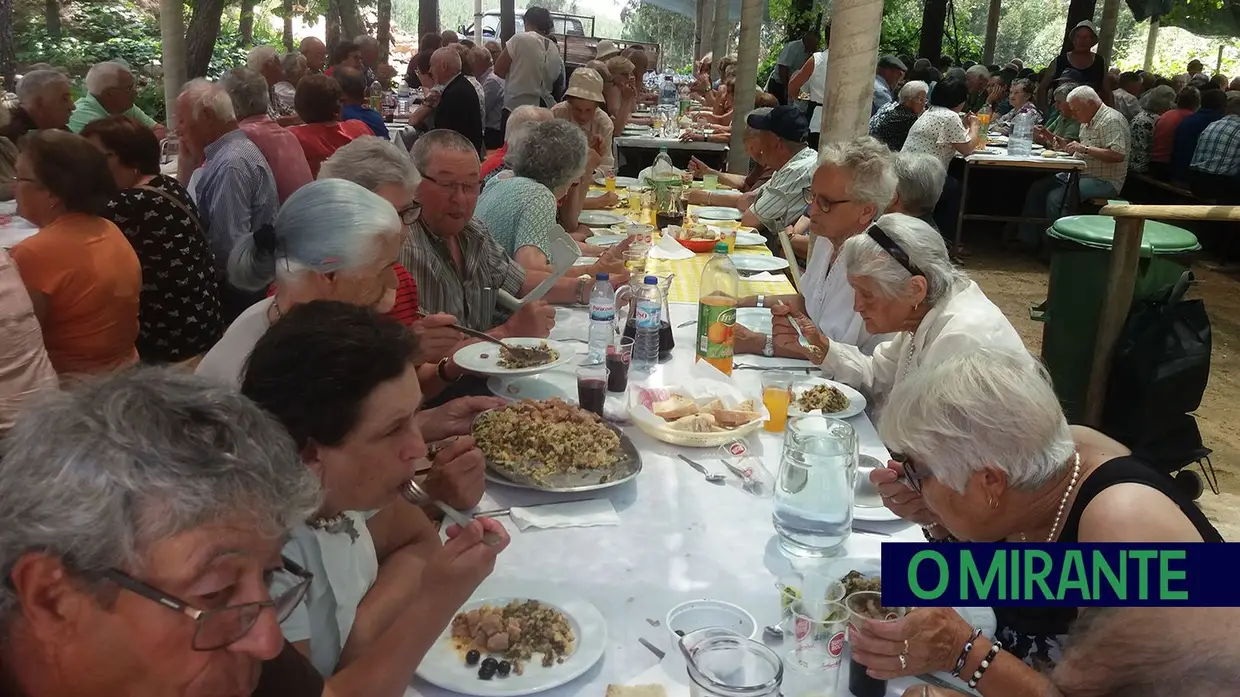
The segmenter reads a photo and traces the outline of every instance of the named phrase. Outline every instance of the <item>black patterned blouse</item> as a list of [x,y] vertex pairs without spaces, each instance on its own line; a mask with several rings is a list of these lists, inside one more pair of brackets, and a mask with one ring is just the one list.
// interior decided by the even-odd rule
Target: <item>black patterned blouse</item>
[[[221,337],[223,328],[215,267],[205,234],[195,223],[194,219],[166,196],[140,187],[120,191],[108,205],[104,215],[122,230],[132,245],[140,261],[143,280],[140,297],[140,330],[136,345],[142,361],[148,363],[166,363],[182,361],[205,352]],[[198,216],[198,209],[183,186],[173,178],[157,175],[144,186],[164,191]]]

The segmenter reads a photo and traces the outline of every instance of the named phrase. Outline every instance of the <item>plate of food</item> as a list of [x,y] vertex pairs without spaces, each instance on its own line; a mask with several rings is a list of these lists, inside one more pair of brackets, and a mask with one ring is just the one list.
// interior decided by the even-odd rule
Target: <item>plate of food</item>
[[596,229],[596,234],[584,240],[585,244],[601,247],[608,247],[620,243],[629,236],[625,234],[613,234],[601,233]]
[[756,254],[746,254],[742,255],[732,255],[732,261],[738,271],[754,273],[780,271],[789,267],[787,260],[781,257]]
[[760,428],[767,415],[764,407],[755,398],[742,399],[737,396],[695,392],[688,388],[637,389],[630,410],[636,424],[642,431],[659,440],[676,445],[695,447],[717,447]]
[[736,246],[741,247],[765,246],[766,240],[762,235],[756,232],[748,231],[738,231],[736,235]]
[[[615,179],[616,188],[622,187],[627,188],[640,187],[641,185],[638,179],[634,177],[624,176],[617,176]],[[599,176],[594,178],[594,180],[597,185],[602,186],[606,185],[605,177]]]
[[596,226],[604,227],[617,224],[624,223],[628,220],[624,216],[613,212],[601,210],[588,210],[581,212],[578,219],[580,223],[584,224],[591,227]]
[[537,338],[516,337],[503,339],[505,343],[519,349],[532,349],[527,351],[513,351],[490,342],[480,342],[461,347],[453,356],[453,361],[464,370],[488,376],[508,376],[529,375],[542,372],[573,361],[576,357],[577,347],[572,344]]
[[528,399],[481,413],[474,420],[472,434],[487,463],[487,478],[495,482],[515,487],[554,492],[583,492],[612,487],[634,478],[642,469],[641,456],[630,439],[596,415],[557,397],[538,401]]
[[713,251],[720,237],[721,231],[711,226],[701,223],[689,222],[682,226],[668,226],[665,232],[669,233],[684,247],[696,253],[704,253]]
[[[766,335],[772,333],[772,314],[769,308],[746,307],[736,309],[736,323],[752,331]],[[809,346],[808,341],[802,337],[800,343],[804,346]]]
[[513,588],[521,592],[489,595],[481,591],[463,606],[420,664],[416,675],[428,683],[453,692],[480,697],[514,697],[539,693],[568,683],[591,669],[604,654],[608,641],[606,622],[600,612],[589,602],[552,587],[540,585],[529,589]]
[[573,372],[566,370],[553,369],[534,375],[507,377],[491,376],[487,381],[487,388],[497,396],[516,401],[526,399],[541,400],[557,398],[569,401],[576,399],[576,378]]
[[823,378],[805,378],[794,382],[792,398],[788,411],[790,416],[801,416],[813,413],[840,419],[846,419],[864,412],[867,405],[864,395],[850,386]]
[[693,217],[703,220],[716,220],[737,221],[742,220],[743,214],[738,209],[730,207],[712,206],[703,206],[697,208],[691,213]]
[[1069,155],[1063,152],[1053,150],[1045,149],[1041,152],[1041,157],[1050,159],[1063,157],[1067,157]]

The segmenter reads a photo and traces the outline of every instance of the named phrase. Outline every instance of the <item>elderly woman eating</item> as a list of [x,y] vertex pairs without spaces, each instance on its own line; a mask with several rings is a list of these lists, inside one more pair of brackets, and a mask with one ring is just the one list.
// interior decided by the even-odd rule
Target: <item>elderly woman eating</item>
[[1019,79],[1013,81],[1009,90],[1008,99],[1012,109],[996,118],[992,128],[1006,135],[1011,133],[1016,118],[1021,115],[1029,115],[1033,118],[1031,126],[1036,126],[1040,124],[1042,119],[1033,100],[1035,85],[1029,79]]
[[[958,351],[910,374],[893,389],[878,426],[883,441],[902,461],[870,475],[894,512],[929,526],[926,537],[981,542],[1093,543],[1146,542],[1223,542],[1204,515],[1172,481],[1133,456],[1126,447],[1092,428],[1069,426],[1045,371],[1023,354],[978,349]],[[971,626],[951,608],[921,608],[886,626],[866,621],[852,637],[852,656],[878,678],[954,670],[962,653],[965,660],[959,674],[974,676],[987,656],[988,664],[974,684],[984,697],[1045,697],[1049,680],[1037,672],[1054,666],[1077,612],[1074,608],[999,608],[995,608],[998,626],[995,637],[973,638]],[[895,480],[903,473],[907,487]]]
[[855,235],[844,242],[843,258],[849,282],[854,292],[854,307],[864,321],[865,330],[871,334],[897,333],[894,338],[878,346],[870,356],[855,345],[831,341],[804,315],[787,306],[773,308],[775,343],[800,351],[799,335],[788,319],[793,319],[812,345],[803,352],[813,362],[820,363],[824,374],[861,390],[875,410],[880,412],[895,384],[922,366],[935,365],[949,356],[980,347],[1026,352],[1022,341],[1001,310],[986,297],[982,290],[951,262],[942,236],[926,223],[902,214],[885,214],[863,234]]
[[[853,295],[840,254],[847,239],[863,232],[892,201],[897,183],[892,167],[892,155],[884,145],[870,136],[849,141],[829,144],[821,157],[805,199],[809,204],[808,230],[812,235],[812,249],[808,266],[802,278],[804,295],[778,296],[752,296],[739,300],[740,307],[775,307],[785,305],[807,315],[819,331],[833,340],[858,346],[865,354],[892,337],[868,333],[861,317],[854,309]],[[774,356],[803,357],[803,350],[799,343],[794,345],[776,344],[774,336],[751,331],[738,324],[734,330],[734,347],[737,352]]]
[[[235,392],[181,372],[149,369],[123,372],[65,393],[52,391],[30,404],[6,439],[6,455],[0,463],[0,510],[4,515],[0,560],[5,582],[0,586],[2,691],[7,695],[58,697],[66,695],[273,695],[307,697],[322,695],[322,680],[282,638],[277,624],[300,604],[310,580],[306,572],[279,555],[287,533],[319,506],[319,485],[299,460],[291,440],[269,416]],[[282,589],[274,594],[268,589],[274,580]]]
[[[334,695],[401,696],[424,656],[480,582],[489,575],[508,538],[501,524],[481,518],[464,528],[448,527],[448,542],[441,544],[437,530],[421,509],[401,499],[401,491],[432,457],[445,461],[473,448],[472,438],[462,437],[430,456],[416,415],[422,400],[416,372],[417,341],[405,327],[366,308],[336,302],[319,301],[297,306],[256,343],[240,391],[277,417],[295,441],[305,467],[323,482],[324,502],[306,523],[295,527],[283,553],[313,573],[306,602],[281,623],[286,638],[310,658]],[[483,542],[484,533],[496,536],[495,545]]]

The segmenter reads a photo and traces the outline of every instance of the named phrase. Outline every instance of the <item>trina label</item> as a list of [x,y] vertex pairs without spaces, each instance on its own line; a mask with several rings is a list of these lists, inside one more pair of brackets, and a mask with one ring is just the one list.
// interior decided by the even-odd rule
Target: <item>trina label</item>
[[811,626],[808,619],[801,617],[796,617],[794,630],[796,639],[798,641],[804,640],[809,634],[811,630]]

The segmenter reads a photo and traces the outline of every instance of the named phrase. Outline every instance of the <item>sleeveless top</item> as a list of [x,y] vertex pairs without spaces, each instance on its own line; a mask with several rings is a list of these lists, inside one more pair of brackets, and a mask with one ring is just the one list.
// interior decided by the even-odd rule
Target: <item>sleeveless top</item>
[[1106,76],[1105,65],[1105,60],[1096,54],[1090,66],[1084,69],[1077,68],[1070,63],[1067,56],[1067,52],[1061,52],[1056,59],[1054,70],[1055,79],[1060,77],[1066,69],[1072,69],[1081,72],[1086,78],[1085,84],[1094,88],[1099,94]]
[[[1077,496],[1064,522],[1058,542],[1078,543],[1080,519],[1091,501],[1107,489],[1118,484],[1137,483],[1157,490],[1173,501],[1190,521],[1206,543],[1222,543],[1223,538],[1193,501],[1168,477],[1155,471],[1142,460],[1125,455],[1105,462],[1081,483]],[[1004,648],[1032,667],[1041,671],[1049,670],[1059,660],[1062,643],[1078,613],[1078,608],[1039,608],[995,607],[998,629],[995,637],[1003,643]]]

